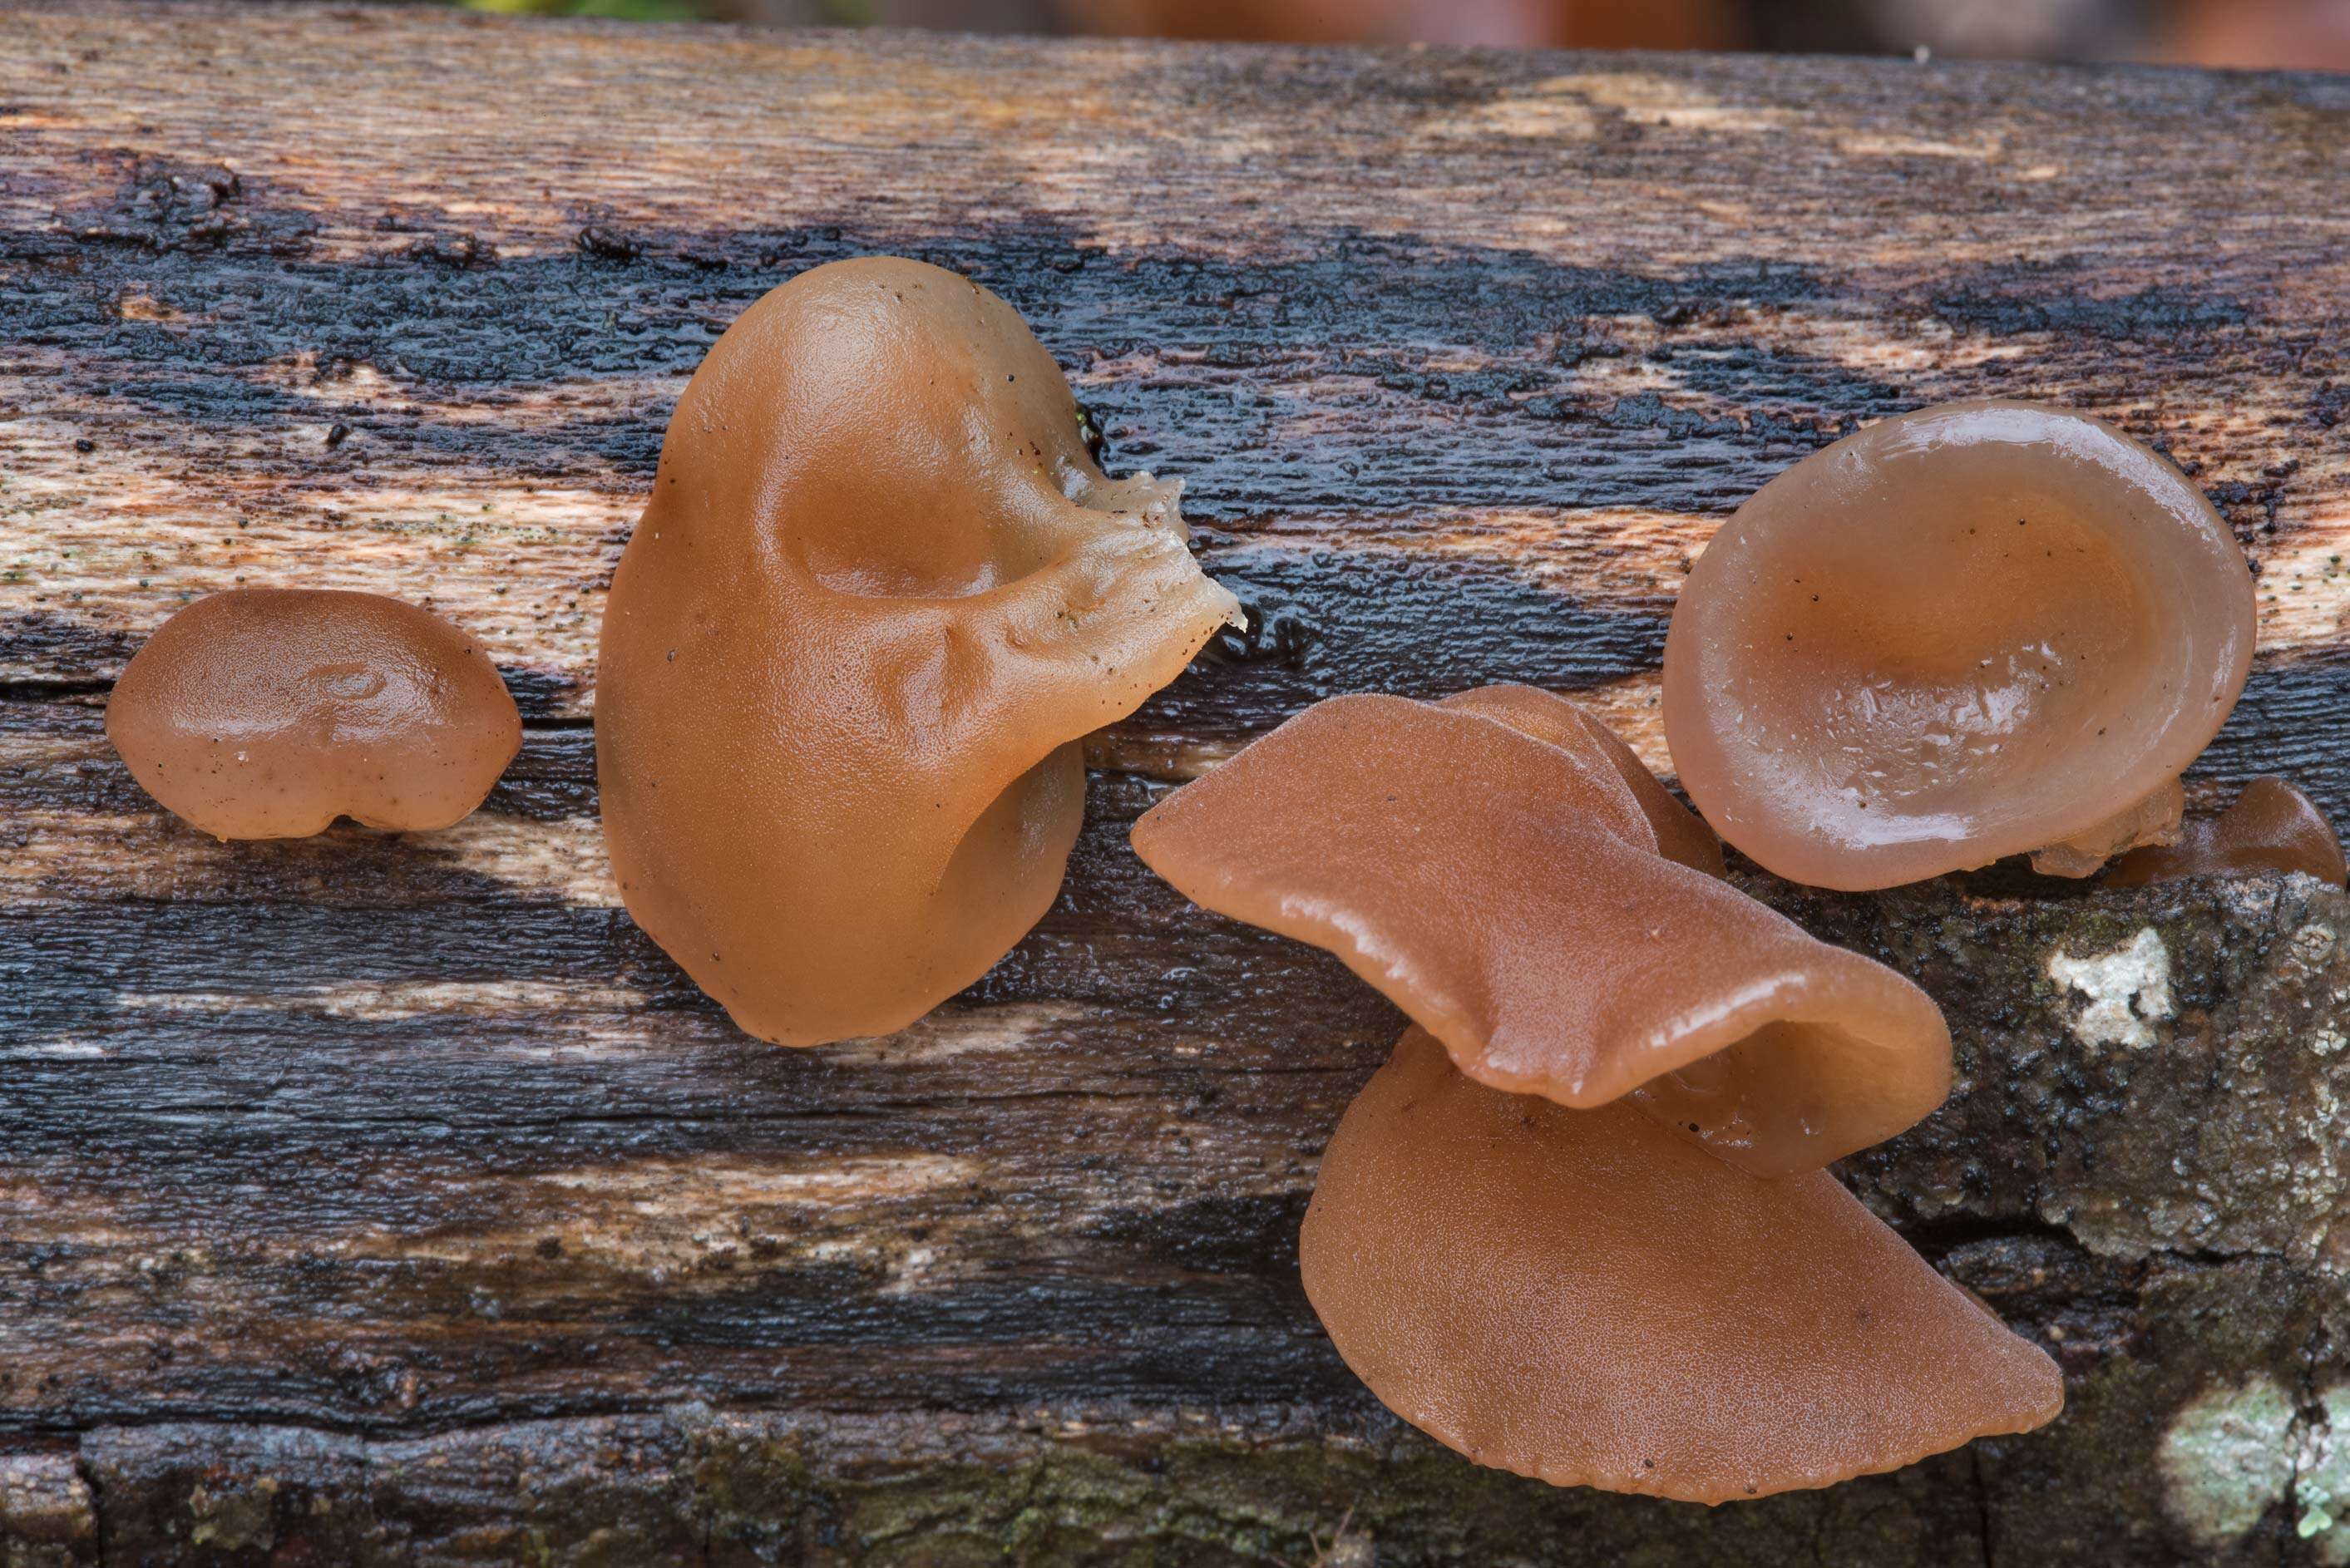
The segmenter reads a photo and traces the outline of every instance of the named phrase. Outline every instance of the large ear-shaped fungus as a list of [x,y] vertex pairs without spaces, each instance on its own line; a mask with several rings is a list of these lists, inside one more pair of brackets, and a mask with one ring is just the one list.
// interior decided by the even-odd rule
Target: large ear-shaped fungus
[[971,281],[920,262],[876,257],[816,267],[765,296],[723,336],[686,389],[668,431],[652,496],[616,573],[603,628],[596,721],[602,813],[615,872],[631,916],[754,1035],[805,1045],[899,1028],[978,978],[1033,925],[1055,898],[1083,807],[1082,735],[1128,713],[1176,673],[1238,606],[1191,559],[1172,481],[1107,479],[1091,458],[1068,383],[1010,306]]
[[489,657],[463,631],[417,606],[366,592],[250,588],[222,592],[187,605],[155,631],[115,682],[105,715],[108,735],[142,788],[177,815],[222,839],[304,836],[319,833],[340,815],[378,828],[431,830],[453,825],[479,805],[521,746],[520,715]]
[[2251,781],[2230,808],[2216,818],[2189,819],[2177,846],[2139,848],[2118,860],[2106,877],[2108,885],[2127,886],[2195,876],[2243,876],[2267,872],[2301,872],[2338,886],[2346,882],[2344,849],[2326,817],[2304,794],[2283,778],[2265,776]]
[[1396,1414],[1480,1463],[1544,1480],[1717,1504],[1894,1469],[1984,1435],[2031,1430],[2061,1412],[2064,1383],[2054,1363],[1940,1276],[1825,1172],[1762,1180],[1707,1157],[1620,1106],[1583,1112],[1483,1087],[1461,1075],[1432,1038],[1414,1029],[1347,1111],[1327,1148],[1300,1239],[1301,1272],[1310,1299],[1347,1363]]
[[[1555,699],[1519,690],[1509,723],[1486,714],[1500,700],[1438,705],[1384,696],[1346,696],[1313,706],[1157,805],[1132,830],[1137,854],[1187,897],[1208,909],[1329,949],[1428,1029],[1479,1083],[1587,1108],[1624,1097],[1724,1158],[1759,1174],[1811,1169],[1903,1130],[1939,1106],[1950,1086],[1950,1040],[1937,1006],[1911,982],[1866,958],[1823,943],[1721,880],[1661,857],[1655,830],[1611,756]],[[1542,701],[1554,705],[1546,724],[1528,716]]]
[[1667,640],[1663,697],[1666,734],[1682,785],[1716,831],[1768,869],[1796,881],[1845,889],[1889,887],[2033,850],[2043,871],[2086,876],[2111,853],[2175,837],[2181,798],[2176,781],[2227,717],[2246,679],[2254,637],[2254,590],[2241,552],[2206,499],[2168,462],[2103,421],[2032,404],[1993,401],[1941,406],[1885,421],[1804,459],[1752,496],[1710,544],[1682,588]]

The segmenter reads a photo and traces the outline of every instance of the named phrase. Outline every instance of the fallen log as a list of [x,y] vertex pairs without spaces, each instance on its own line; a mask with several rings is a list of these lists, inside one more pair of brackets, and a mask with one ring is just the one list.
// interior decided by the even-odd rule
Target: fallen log
[[[2055,1427],[1840,1488],[1713,1511],[1547,1488],[1470,1466],[1398,1424],[1344,1371],[1297,1289],[1294,1237],[1323,1140],[1400,1023],[1328,958],[1193,910],[1132,860],[1124,829],[1163,790],[1319,695],[1532,680],[1597,704],[1661,767],[1656,662],[1683,562],[1762,480],[1861,421],[1947,397],[2030,395],[2101,413],[2172,453],[2220,504],[2262,576],[2262,652],[2243,705],[2190,781],[2204,809],[2250,774],[2281,770],[2350,819],[2344,536],[2350,532],[2350,223],[2340,198],[2350,83],[2337,78],[1828,60],[1297,51],[532,24],[432,12],[77,5],[0,12],[0,1561],[1061,1563],[2325,1563],[2349,1558],[2350,1414],[2339,1103],[2350,1068],[2350,898],[2301,879],[2098,890],[2002,868],[1865,898],[1743,885],[1925,985],[1954,1024],[1961,1084],[1945,1110],[1846,1172],[1865,1199],[2066,1367],[2072,1404]],[[979,276],[1031,320],[1107,432],[1110,464],[1183,473],[1208,567],[1248,601],[1253,625],[1092,747],[1091,817],[1055,909],[982,984],[900,1037],[803,1054],[748,1043],[626,921],[604,872],[588,722],[600,594],[645,488],[670,402],[716,331],[761,292],[812,262],[874,249],[915,254]],[[486,639],[530,722],[524,756],[483,812],[448,833],[222,846],[163,816],[112,758],[98,710],[129,652],[181,602],[242,581],[372,588],[423,600]]]

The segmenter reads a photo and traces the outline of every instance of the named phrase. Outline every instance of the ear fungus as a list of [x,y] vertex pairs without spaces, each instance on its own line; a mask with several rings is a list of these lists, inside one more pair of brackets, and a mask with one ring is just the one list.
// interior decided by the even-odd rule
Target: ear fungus
[[[1331,950],[1440,1041],[1465,1074],[1489,1086],[1587,1108],[1623,1098],[1723,1158],[1758,1175],[1813,1169],[1909,1127],[1946,1098],[1951,1076],[1950,1034],[1933,1001],[1890,969],[1823,942],[1718,878],[1661,856],[1656,829],[1620,770],[1638,761],[1596,739],[1573,703],[1521,687],[1432,704],[1384,696],[1341,697],[1314,706],[1151,808],[1131,834],[1139,857],[1197,904]],[[1651,810],[1686,815],[1659,786]]]
[[2121,849],[2175,837],[2182,800],[2177,778],[2224,722],[2246,680],[2254,635],[2254,591],[2241,552],[2206,499],[2168,462],[2103,421],[2032,404],[1990,400],[1933,408],[1882,421],[1807,457],[1751,497],[1709,545],[1682,587],[1664,651],[1663,722],[1681,784],[1713,828],[1766,868],[1793,880],[1839,889],[1882,888],[2033,850],[2043,871],[2080,877]]
[[381,596],[357,592],[250,588],[215,594],[184,607],[154,632],[115,682],[105,714],[108,735],[138,783],[162,805],[197,828],[224,839],[305,836],[321,832],[339,815],[377,828],[423,830],[452,826],[480,805],[521,746],[520,715],[489,657],[462,630],[421,607]]
[[1579,705],[1536,688],[1515,683],[1503,683],[1471,690],[1440,700],[1438,706],[1481,713],[1553,746],[1596,753],[1606,761],[1626,785],[1653,831],[1659,850],[1666,858],[1717,877],[1725,875],[1721,838],[1662,784],[1628,744],[1602,721]]
[[1940,1276],[1825,1172],[1762,1180],[1711,1158],[1619,1105],[1583,1112],[1484,1087],[1461,1075],[1432,1037],[1415,1028],[1349,1108],[1328,1147],[1299,1241],[1306,1293],[1347,1364],[1396,1414],[1478,1462],[1546,1480],[1718,1504],[1891,1469],[1985,1435],[2031,1430],[2061,1412],[2064,1389],[2056,1366]]
[[1051,905],[1082,815],[1081,736],[1129,712],[1179,672],[1238,604],[1193,564],[1173,482],[1107,479],[1094,463],[1067,381],[1009,306],[972,281],[916,261],[877,257],[816,267],[765,296],[721,337],[683,393],[667,435],[651,499],[617,570],[603,627],[596,723],[602,814],[615,873],[631,916],[751,1034],[795,1046],[893,1031],[980,977]]
[[2177,846],[2139,848],[2120,858],[2106,876],[2108,885],[2128,886],[2196,876],[2242,876],[2268,872],[2301,872],[2340,887],[2348,879],[2343,848],[2326,817],[2304,794],[2283,778],[2266,776],[2251,780],[2230,808],[2216,818],[2189,819]]

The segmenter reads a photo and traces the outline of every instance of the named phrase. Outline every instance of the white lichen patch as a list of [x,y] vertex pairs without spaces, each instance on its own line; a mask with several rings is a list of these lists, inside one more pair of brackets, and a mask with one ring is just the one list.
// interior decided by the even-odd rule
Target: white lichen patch
[[2350,1564],[2350,1386],[2336,1385],[2322,1396],[2323,1420],[2314,1422],[2302,1433],[2297,1450],[2297,1473],[2293,1490],[2296,1532],[2303,1540],[2316,1540],[2314,1554],[2321,1563]]
[[2060,950],[2050,956],[2046,972],[2058,986],[2080,992],[2087,1001],[2071,1023],[2072,1033],[2086,1046],[2121,1045],[2135,1050],[2147,1049],[2156,1042],[2152,1025],[2175,1016],[2176,1005],[2170,984],[2170,964],[2167,948],[2155,928],[2146,927],[2126,947],[2103,954],[2077,959]]
[[2293,1484],[2297,1462],[2291,1432],[2295,1410],[2291,1394],[2272,1377],[2256,1376],[2241,1385],[2210,1389],[2184,1407],[2164,1433],[2158,1456],[2167,1509],[2201,1545],[2215,1551],[2230,1546],[2249,1532]]

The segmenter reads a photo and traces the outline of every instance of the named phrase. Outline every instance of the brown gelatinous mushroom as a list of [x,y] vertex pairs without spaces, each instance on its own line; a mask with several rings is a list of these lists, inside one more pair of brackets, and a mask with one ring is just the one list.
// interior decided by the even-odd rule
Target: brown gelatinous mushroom
[[1583,1112],[1487,1088],[1461,1075],[1432,1038],[1415,1028],[1347,1111],[1327,1148],[1300,1238],[1300,1268],[1309,1297],[1346,1362],[1396,1414],[1476,1462],[1546,1480],[1711,1503],[1752,1498],[1895,1469],[1985,1435],[2029,1431],[2062,1411],[2064,1379],[2052,1361],[1940,1276],[1825,1171],[1763,1180],[1711,1159],[1619,1105]]
[[1768,869],[1796,881],[1848,890],[1894,886],[2034,850],[2043,871],[2079,877],[2133,844],[2169,842],[2178,828],[2178,775],[2218,731],[2244,684],[2254,639],[2254,589],[2241,552],[2206,499],[2166,460],[2103,421],[2028,403],[1985,401],[1940,406],[1885,421],[1808,457],[1759,490],[1718,533],[1683,586],[1666,644],[1663,701],[1666,734],[1682,785],[1716,831]]
[[1199,905],[1329,950],[1428,1029],[1479,1083],[1585,1108],[1624,1098],[1722,1158],[1760,1175],[1813,1169],[1910,1127],[1948,1096],[1950,1041],[1938,1007],[1913,984],[1878,963],[1824,943],[1720,879],[1660,855],[1658,835],[1607,747],[1593,739],[1565,700],[1520,689],[1436,704],[1383,696],[1338,697],[1310,708],[1146,813],[1131,835],[1140,858]]
[[1192,561],[1173,481],[1106,478],[1088,452],[1083,421],[1064,375],[1007,304],[966,278],[916,261],[873,257],[816,267],[764,296],[719,339],[684,392],[670,425],[650,503],[618,566],[603,626],[596,718],[602,815],[616,876],[631,915],[751,1034],[796,1046],[897,1030],[978,978],[1050,907],[1083,811],[1081,736],[1129,712],[1180,670],[1238,605]]
[[106,712],[107,734],[140,784],[165,807],[200,829],[227,840],[317,835],[341,815],[377,828],[420,830],[450,826],[477,807],[521,747],[520,715],[488,655],[463,631],[421,607],[380,595],[341,591],[250,588],[217,593],[182,607],[153,633],[114,684]]
[[2324,813],[2301,791],[2283,778],[2266,776],[2251,780],[2229,809],[2215,818],[2190,818],[2176,846],[2140,848],[2120,858],[2106,876],[2108,885],[2129,886],[2197,876],[2244,876],[2268,872],[2301,872],[2338,886],[2350,879],[2342,846]]
[[1577,746],[1585,741],[1594,743],[1630,791],[1655,834],[1659,852],[1666,857],[1716,877],[1724,876],[1725,867],[1720,837],[1670,793],[1624,740],[1590,711],[1548,691],[1517,683],[1502,683],[1461,692],[1441,700],[1438,705],[1481,712],[1555,746]]

